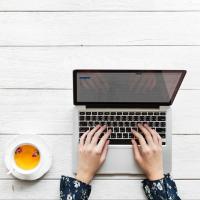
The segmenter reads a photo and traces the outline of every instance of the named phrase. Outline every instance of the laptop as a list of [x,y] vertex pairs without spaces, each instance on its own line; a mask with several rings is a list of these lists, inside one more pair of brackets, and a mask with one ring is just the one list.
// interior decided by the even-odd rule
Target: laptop
[[170,107],[173,102],[182,82],[186,72],[185,70],[73,70],[73,91],[74,113],[73,156],[73,172],[76,173],[78,156],[77,147],[79,139],[84,132],[95,127],[98,124],[103,125],[105,124],[112,132],[109,138],[110,142],[107,157],[103,165],[97,173],[98,174],[142,174],[142,172],[134,160],[131,143],[131,139],[133,135],[131,132],[131,128],[140,131],[137,127],[137,123],[146,123],[157,131],[162,138],[164,166],[164,172],[168,174],[171,170],[172,155],[172,120]]

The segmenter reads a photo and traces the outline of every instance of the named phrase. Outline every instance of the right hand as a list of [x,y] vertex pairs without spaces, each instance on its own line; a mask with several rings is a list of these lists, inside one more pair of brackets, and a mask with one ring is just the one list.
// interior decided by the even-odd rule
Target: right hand
[[143,171],[146,176],[149,180],[156,180],[160,179],[164,177],[163,167],[162,148],[162,140],[159,134],[153,129],[152,129],[146,124],[143,126],[142,124],[138,124],[138,126],[143,133],[145,137],[145,139],[140,133],[133,130],[132,131],[134,135],[138,140],[140,145],[137,145],[135,139],[132,139],[134,157],[139,166]]

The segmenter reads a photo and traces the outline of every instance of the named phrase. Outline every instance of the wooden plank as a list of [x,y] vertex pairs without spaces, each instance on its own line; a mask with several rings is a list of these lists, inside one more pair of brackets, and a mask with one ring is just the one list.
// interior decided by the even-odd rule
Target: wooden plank
[[96,12],[49,12],[0,12],[0,19],[1,28],[0,37],[0,44],[5,46],[20,45],[200,45],[200,30],[197,24],[200,24],[200,12],[117,12],[119,13],[111,12],[100,13]]
[[199,57],[200,47],[198,46],[189,47],[171,46],[127,46],[125,47],[56,47],[52,48],[46,47],[26,47],[21,48],[17,47],[0,48],[0,88],[53,88],[72,89],[72,70],[84,68],[109,69],[107,68],[126,69],[187,69],[188,72],[182,86],[183,89],[200,89],[199,72],[200,74],[200,61]]
[[[0,180],[0,198],[6,200],[12,200],[16,199],[20,200],[29,199],[36,200],[41,199],[52,200],[59,199],[59,180],[43,180],[35,182],[23,182],[15,180]],[[141,185],[141,181],[137,180],[97,180],[92,183],[92,187],[91,200],[110,199],[114,200],[117,199],[142,200],[146,199],[143,192]],[[200,180],[177,180],[176,182],[178,189],[180,195],[182,200],[199,200],[200,196],[198,189],[200,184]]]
[[52,0],[35,0],[34,2],[30,0],[21,0],[17,1],[7,0],[0,0],[0,9],[3,11],[7,10],[10,11],[22,11],[27,10],[32,11],[36,11],[40,10],[45,11],[64,11],[62,10],[69,11],[110,11],[136,11],[140,10],[144,11],[158,11],[162,10],[167,11],[171,11],[194,10],[200,10],[200,4],[198,0],[192,0],[194,1],[186,0],[172,0],[168,1],[150,0],[148,2],[144,0],[120,0],[116,1],[112,0],[107,1],[105,0],[90,0],[84,1],[84,3],[77,0],[76,1],[68,0],[57,0],[56,2]]
[[[200,164],[199,149],[200,139],[200,135],[173,135],[173,139],[172,166],[172,173],[174,178],[179,179],[200,179],[200,170],[199,172]],[[50,147],[53,153],[53,164],[51,169],[48,174],[44,175],[44,179],[58,179],[62,175],[68,175],[73,176],[72,171],[72,143],[71,145],[72,136],[68,135],[41,135]],[[16,135],[0,135],[0,157],[3,158],[3,151],[4,152],[8,142]],[[140,179],[144,177],[139,176],[120,176],[114,175],[112,176],[99,176],[95,179]],[[7,170],[3,162],[2,158],[0,161],[0,179],[9,179],[13,177],[6,174]]]
[[[21,133],[55,134],[71,134],[73,131],[73,115],[72,90],[9,90],[0,89],[0,133],[16,134]],[[199,102],[200,96],[199,90],[180,90],[178,94],[172,107],[173,109],[173,134],[200,134],[199,120],[200,116],[199,112],[200,106]]]

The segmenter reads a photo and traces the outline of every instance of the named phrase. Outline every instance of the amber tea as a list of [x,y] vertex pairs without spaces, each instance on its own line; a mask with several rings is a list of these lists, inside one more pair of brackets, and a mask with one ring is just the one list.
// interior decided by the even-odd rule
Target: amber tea
[[25,144],[20,146],[15,150],[14,154],[14,158],[16,165],[20,168],[24,170],[32,170],[37,167],[40,161],[40,153],[36,147],[32,145],[28,144]]

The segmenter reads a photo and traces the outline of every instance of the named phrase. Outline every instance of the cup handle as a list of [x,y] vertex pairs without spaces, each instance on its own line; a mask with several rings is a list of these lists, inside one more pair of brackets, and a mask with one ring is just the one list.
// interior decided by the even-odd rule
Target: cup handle
[[14,171],[10,170],[7,172],[7,175],[13,174],[11,173]]

